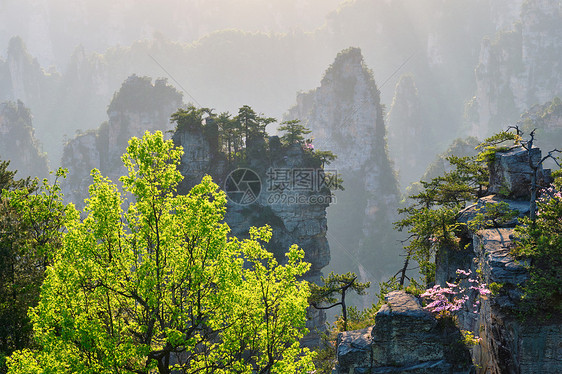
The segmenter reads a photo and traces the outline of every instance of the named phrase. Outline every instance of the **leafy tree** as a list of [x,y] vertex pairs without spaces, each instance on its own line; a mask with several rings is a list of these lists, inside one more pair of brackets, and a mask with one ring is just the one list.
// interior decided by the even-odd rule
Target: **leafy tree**
[[[317,309],[330,309],[337,306],[341,306],[342,312],[342,321],[343,331],[347,331],[347,308],[345,299],[347,291],[353,291],[360,295],[364,295],[366,289],[370,286],[370,282],[362,283],[357,281],[357,277],[354,273],[340,274],[334,274],[332,271],[327,278],[321,277],[323,285],[311,284],[311,289],[310,304]],[[334,296],[339,294],[339,300]],[[327,306],[323,306],[320,304],[331,304]]]
[[289,120],[291,121],[286,121],[282,123],[278,130],[286,133],[281,137],[282,142],[286,144],[295,144],[293,143],[303,144],[305,140],[304,135],[311,133],[311,131],[304,126],[300,124],[300,120]]
[[[517,144],[521,142],[520,133],[514,134],[507,131],[503,131],[488,138],[475,148],[481,151],[474,157],[462,157],[452,156],[445,158],[453,169],[428,181],[420,181],[421,190],[417,193],[409,196],[410,204],[398,211],[406,217],[394,223],[399,231],[407,230],[410,235],[404,242],[406,254],[403,268],[396,275],[401,274],[399,278],[399,286],[403,287],[406,279],[410,279],[406,274],[410,260],[414,259],[419,264],[420,272],[424,279],[425,287],[429,286],[434,280],[435,274],[435,265],[433,261],[433,257],[438,249],[445,246],[452,248],[458,248],[459,242],[458,233],[462,227],[457,221],[458,213],[468,204],[486,195],[489,176],[489,165],[495,158],[496,152],[507,149],[503,144],[510,142]],[[480,214],[473,226],[493,222],[508,221],[513,217],[513,213],[501,205],[489,207],[490,211],[487,215]]]
[[330,151],[323,151],[317,150],[313,152],[313,157],[317,160],[318,160],[322,168],[323,168],[327,165],[328,165],[337,158],[337,155]]
[[210,114],[212,111],[208,108],[197,108],[193,105],[189,105],[187,109],[178,109],[178,111],[172,114],[171,117],[170,122],[177,124],[177,130],[185,129],[192,130],[202,129],[203,125],[203,120],[205,116]]
[[246,147],[255,139],[266,136],[266,126],[276,121],[276,119],[271,117],[263,117],[262,115],[258,115],[250,106],[244,104],[239,110],[238,114],[235,119],[239,127],[242,131],[245,137]]
[[428,182],[420,181],[422,188],[420,192],[409,197],[411,202],[409,206],[399,209],[399,213],[405,215],[403,219],[395,222],[395,226],[399,231],[408,230],[409,236],[404,247],[406,254],[403,268],[396,275],[400,274],[399,283],[400,287],[405,286],[405,280],[409,279],[406,274],[411,259],[415,260],[418,264],[426,287],[435,280],[435,265],[433,261],[433,256],[440,247],[447,246],[454,248],[458,246],[457,233],[460,229],[460,225],[456,220],[458,212],[469,202],[473,201],[484,194],[484,182],[487,178],[487,170],[472,158],[451,156],[446,159],[455,169],[435,178]]
[[237,125],[237,122],[233,119],[231,117],[230,113],[226,112],[222,112],[217,118],[217,122],[221,136],[222,142],[224,143],[222,148],[226,151],[228,161],[233,161],[233,154],[235,155],[242,147],[242,139],[240,130]]
[[[52,186],[45,179],[39,187],[37,180],[13,180],[15,173],[7,170],[8,162],[0,162],[0,188],[3,192],[0,196],[0,372],[5,372],[4,358],[16,350],[31,346],[31,324],[27,312],[30,307],[37,305],[40,287],[43,280],[46,267],[51,263],[54,251],[60,243],[62,226],[65,214],[58,178]],[[59,170],[58,177],[62,177],[65,173]]]
[[308,270],[309,264],[302,262],[304,252],[293,245],[287,253],[287,265],[280,265],[261,243],[270,240],[271,231],[268,227],[250,229],[250,239],[241,240],[229,237],[229,228],[224,222],[226,196],[207,176],[186,195],[176,195],[176,188],[181,176],[176,167],[183,152],[157,132],[154,136],[148,133],[141,139],[132,138],[123,159],[129,174],[120,178],[124,189],[134,199],[126,200],[114,184],[95,170],[83,221],[77,211],[67,212],[67,230],[42,287],[40,302],[30,313],[39,350],[17,351],[8,361],[10,373],[172,373],[291,373],[312,370],[312,355],[305,349],[300,349],[298,340],[305,334],[306,311],[309,291],[307,282],[296,280]]
[[512,252],[520,258],[525,258],[529,260],[526,264],[531,278],[522,286],[524,293],[521,309],[522,315],[547,317],[562,313],[562,284],[560,280],[562,276],[562,223],[560,219],[562,215],[562,177],[558,176],[551,187],[547,189],[543,195],[537,202],[538,211],[534,219],[525,217],[522,220],[521,225],[517,226],[515,230],[520,240]]

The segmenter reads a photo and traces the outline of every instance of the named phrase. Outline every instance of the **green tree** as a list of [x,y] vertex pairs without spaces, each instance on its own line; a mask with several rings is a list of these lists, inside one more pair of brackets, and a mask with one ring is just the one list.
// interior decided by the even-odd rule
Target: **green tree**
[[195,130],[202,129],[205,115],[209,115],[212,111],[208,108],[197,108],[193,105],[189,105],[187,109],[180,109],[176,112],[171,115],[170,122],[177,124],[177,130],[185,129],[190,130]]
[[295,144],[293,143],[303,144],[305,140],[304,135],[311,133],[311,131],[304,126],[300,124],[300,120],[289,120],[291,121],[286,121],[282,123],[278,130],[286,133],[281,137],[282,142],[286,144]]
[[525,216],[515,230],[520,240],[512,251],[517,257],[527,259],[526,264],[530,277],[522,286],[524,294],[521,309],[522,314],[536,318],[537,316],[548,317],[562,313],[562,261],[562,223],[560,219],[562,215],[562,178],[559,171],[558,176],[551,187],[544,191],[543,195],[537,202],[538,211],[534,219]]
[[[347,331],[347,325],[348,321],[347,316],[348,309],[346,305],[346,293],[349,291],[353,291],[360,295],[364,295],[366,289],[370,286],[370,282],[362,283],[357,281],[357,277],[354,273],[340,274],[335,274],[331,272],[328,277],[321,277],[323,285],[311,284],[311,295],[309,301],[314,308],[323,310],[332,308],[337,306],[341,306],[342,314],[342,323],[343,331]],[[325,306],[321,304],[330,304]],[[338,295],[339,299],[335,297]]]
[[250,239],[241,240],[229,237],[229,227],[223,222],[226,206],[226,196],[207,176],[186,195],[176,195],[176,188],[182,176],[176,168],[182,152],[158,133],[131,139],[123,160],[129,174],[120,179],[124,189],[133,198],[125,199],[114,184],[95,170],[83,221],[77,211],[67,212],[67,231],[43,282],[39,305],[31,310],[35,339],[40,349],[17,351],[8,361],[10,373],[172,373],[291,373],[312,370],[312,354],[300,348],[298,340],[304,335],[309,292],[308,283],[296,280],[310,268],[302,259],[305,253],[294,245],[287,253],[287,265],[280,265],[262,245],[272,237],[268,227],[250,229]]
[[[457,221],[457,215],[467,204],[476,200],[487,192],[488,174],[487,158],[480,154],[474,157],[463,157],[451,156],[446,158],[452,170],[444,173],[428,181],[420,181],[421,191],[408,197],[411,204],[398,210],[405,217],[395,223],[395,228],[401,231],[407,230],[409,236],[404,242],[405,258],[403,268],[395,275],[399,275],[399,287],[404,287],[406,279],[413,281],[406,275],[411,259],[419,264],[419,271],[423,278],[424,288],[430,285],[435,280],[435,270],[434,255],[439,248],[446,246],[453,248],[457,248],[459,244],[458,233],[462,226]],[[485,152],[491,152],[497,141],[496,137],[489,139],[478,147],[487,147]]]
[[245,137],[246,148],[254,139],[263,138],[267,136],[266,130],[266,126],[276,121],[276,119],[271,117],[265,117],[262,115],[258,115],[249,105],[243,105],[239,110],[238,115],[234,118],[238,124],[239,129],[241,129]]
[[61,232],[65,214],[65,210],[58,181],[64,174],[64,170],[59,170],[55,182],[52,186],[45,179],[40,186],[36,180],[13,180],[15,173],[7,170],[8,162],[0,162],[0,188],[3,192],[0,196],[0,372],[6,372],[2,356],[7,356],[16,350],[31,346],[31,323],[27,313],[30,307],[37,305],[40,287],[43,280],[45,270],[52,260],[53,254],[61,239]]

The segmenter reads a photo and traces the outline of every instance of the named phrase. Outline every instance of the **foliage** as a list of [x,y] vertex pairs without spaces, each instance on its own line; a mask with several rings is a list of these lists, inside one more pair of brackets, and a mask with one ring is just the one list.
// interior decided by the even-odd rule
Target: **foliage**
[[239,110],[238,115],[234,119],[245,136],[246,145],[253,140],[261,137],[265,138],[267,135],[266,130],[266,126],[276,121],[276,119],[271,117],[265,117],[262,115],[258,115],[252,108],[247,105],[243,105]]
[[523,286],[524,292],[521,309],[523,315],[535,316],[538,314],[544,317],[548,317],[553,313],[562,313],[562,307],[562,264],[562,223],[560,219],[562,215],[562,178],[558,177],[555,181],[554,185],[545,190],[537,202],[538,209],[535,222],[526,217],[522,219],[522,224],[516,227],[516,232],[520,240],[513,251],[518,258],[526,258],[530,260],[527,266],[530,278]]
[[176,195],[176,188],[181,176],[176,167],[183,152],[157,132],[153,135],[146,133],[142,139],[132,138],[123,159],[129,174],[120,178],[124,189],[133,199],[125,199],[114,184],[95,170],[83,221],[77,210],[67,209],[67,230],[47,272],[38,306],[31,310],[35,339],[40,349],[17,351],[9,360],[10,373],[96,373],[101,372],[138,373],[203,372],[207,373],[302,372],[313,369],[311,353],[299,347],[298,340],[305,334],[306,311],[309,288],[306,282],[296,280],[308,270],[309,264],[302,261],[304,252],[293,245],[287,253],[287,265],[280,265],[261,243],[270,240],[271,230],[267,227],[250,229],[250,239],[241,240],[229,237],[229,228],[224,222],[226,196],[208,176],[187,195]]
[[435,264],[433,260],[434,255],[439,248],[443,246],[448,246],[454,248],[458,248],[458,239],[456,235],[461,226],[456,220],[457,212],[461,209],[458,205],[452,208],[445,207],[441,207],[434,209],[426,207],[417,208],[413,205],[399,212],[406,213],[407,217],[395,223],[395,226],[400,230],[407,228],[411,236],[409,241],[404,247],[407,253],[407,259],[413,259],[418,263],[423,280],[426,287],[435,280]]
[[[31,323],[26,311],[37,304],[41,285],[46,267],[51,263],[55,252],[61,242],[61,232],[65,219],[66,209],[63,203],[58,178],[65,176],[65,170],[59,170],[54,184],[50,185],[45,179],[40,186],[36,180],[13,180],[15,172],[7,171],[8,162],[1,162],[0,167],[0,188],[2,192],[0,199],[0,356],[7,356],[16,350],[31,347]],[[0,362],[0,372],[4,372],[5,366]]]
[[472,331],[462,330],[461,328],[460,332],[461,331],[463,342],[467,347],[470,347],[478,345],[482,340],[482,338],[475,336],[473,332]]
[[503,200],[499,202],[491,202],[487,203],[482,207],[477,209],[477,215],[468,223],[468,227],[472,230],[475,231],[486,228],[495,228],[500,227],[508,223],[518,217],[519,211],[510,209],[509,204]]
[[171,115],[170,122],[176,123],[176,130],[187,130],[192,131],[202,129],[204,126],[204,120],[205,116],[210,115],[212,111],[208,108],[197,108],[193,105],[189,105],[186,109],[180,109]]
[[502,289],[504,285],[505,284],[495,282],[491,282],[493,283],[488,284],[488,288],[490,291],[491,295],[495,296],[499,294]]
[[[312,306],[317,309],[329,309],[337,306],[341,306],[342,312],[342,327],[343,331],[347,331],[347,322],[348,324],[347,312],[348,312],[345,300],[347,290],[356,292],[359,295],[364,295],[366,289],[370,286],[370,282],[362,283],[357,281],[357,277],[354,273],[338,274],[331,273],[326,277],[321,277],[323,285],[311,284],[311,293],[309,301]],[[322,306],[322,304],[332,304],[327,306]]]
[[336,159],[337,159],[337,155],[330,151],[321,151],[317,150],[313,152],[313,158],[318,161],[321,166],[324,167],[329,164]]
[[304,144],[305,139],[303,135],[309,134],[311,131],[304,126],[300,124],[300,120],[290,120],[282,123],[278,130],[286,133],[281,137],[281,141],[285,144],[289,145],[295,143],[300,144]]
[[484,140],[484,142],[477,146],[477,149],[482,149],[478,156],[477,161],[489,163],[493,162],[495,158],[495,154],[499,151],[504,151],[509,149],[505,146],[499,146],[506,142],[513,141],[511,142],[518,145],[521,140],[521,136],[517,133],[515,134],[508,131],[502,131]]
[[[404,241],[406,256],[399,283],[402,287],[408,278],[406,274],[411,258],[418,263],[425,287],[429,286],[435,279],[435,271],[434,256],[439,248],[447,247],[454,249],[459,248],[459,234],[463,224],[457,222],[458,213],[469,203],[473,202],[486,194],[489,176],[488,165],[484,162],[487,158],[480,154],[476,156],[457,157],[453,155],[446,158],[452,169],[428,181],[420,181],[421,188],[419,192],[409,197],[410,205],[398,210],[405,217],[395,223],[395,228],[401,231],[406,230],[411,235]],[[484,148],[488,151],[496,145],[510,139],[516,139],[517,135],[503,132],[488,139],[476,148]],[[491,219],[492,221],[509,220],[509,216],[502,216],[507,212],[501,204],[497,207],[490,207],[490,217],[485,219],[483,213],[475,225]]]

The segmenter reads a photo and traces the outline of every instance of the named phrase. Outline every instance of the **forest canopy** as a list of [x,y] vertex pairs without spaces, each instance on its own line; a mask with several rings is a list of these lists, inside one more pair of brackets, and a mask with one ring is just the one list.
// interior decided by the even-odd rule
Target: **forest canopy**
[[294,245],[288,251],[286,264],[280,265],[262,245],[272,237],[269,227],[250,228],[250,239],[241,240],[229,236],[229,228],[223,221],[227,197],[207,176],[186,195],[176,195],[176,188],[182,177],[177,168],[183,149],[163,140],[162,133],[147,134],[141,139],[132,138],[123,159],[129,175],[122,176],[123,192],[97,170],[91,171],[94,181],[89,190],[90,196],[82,213],[71,205],[67,206],[61,244],[52,254],[52,264],[47,269],[38,304],[30,313],[36,347],[16,351],[8,360],[9,373],[147,373],[151,372],[254,373],[260,372],[281,373],[313,370],[312,353],[299,347],[299,340],[307,331],[305,327],[309,290],[307,282],[298,279],[310,268],[302,259],[305,253]]

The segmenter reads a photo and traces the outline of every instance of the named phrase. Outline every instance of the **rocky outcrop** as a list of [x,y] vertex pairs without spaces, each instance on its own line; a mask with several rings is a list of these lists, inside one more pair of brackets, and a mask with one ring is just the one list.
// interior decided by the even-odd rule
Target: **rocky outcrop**
[[[460,282],[461,286],[467,289],[472,285],[469,280],[458,278],[457,269],[468,271],[494,290],[493,294],[476,301],[476,293],[470,295],[465,307],[455,314],[459,329],[470,332],[482,340],[470,350],[473,366],[459,342],[458,330],[433,334],[439,326],[430,314],[421,308],[416,298],[401,291],[388,293],[387,302],[375,316],[375,326],[364,330],[343,333],[338,336],[336,373],[438,373],[475,372],[479,374],[528,373],[562,373],[561,349],[562,327],[559,314],[545,320],[528,318],[522,319],[517,315],[523,294],[522,287],[529,279],[527,259],[514,259],[512,252],[516,239],[514,228],[522,217],[529,214],[529,154],[521,148],[512,148],[497,152],[490,166],[490,190],[494,191],[501,186],[502,195],[494,194],[483,197],[460,213],[458,221],[463,227],[458,248],[440,248],[436,256],[436,283],[444,288],[450,287],[446,282]],[[491,219],[485,224],[475,220],[476,216],[491,214],[491,204],[502,203],[515,212],[506,221]],[[538,166],[538,175],[542,175],[547,183],[550,172]],[[534,148],[530,154],[534,160],[542,158],[540,150]],[[441,338],[454,335],[458,337],[445,342]],[[452,358],[465,357],[459,362],[451,363]]]
[[[488,188],[488,192],[492,194],[499,194],[512,199],[530,198],[531,177],[534,172],[530,165],[537,166],[543,157],[539,148],[533,148],[528,151],[520,147],[514,147],[508,151],[496,153],[494,162],[490,165],[490,179]],[[541,164],[536,172],[537,183],[539,187],[548,185],[551,181],[550,172],[543,169]]]
[[312,132],[315,147],[330,150],[338,156],[327,168],[343,177],[345,192],[336,194],[336,203],[330,208],[328,218],[331,224],[330,244],[333,249],[334,263],[342,267],[341,271],[353,270],[360,276],[362,281],[378,281],[399,266],[395,254],[396,241],[392,229],[399,195],[396,177],[386,151],[386,131],[379,93],[371,72],[365,65],[359,48],[350,48],[339,53],[334,62],[327,70],[318,88],[297,96],[297,104],[289,110],[286,119],[300,119]]
[[62,137],[59,128],[53,132],[53,122],[49,121],[47,113],[57,110],[55,91],[60,87],[61,77],[54,69],[43,69],[38,62],[28,51],[21,37],[12,37],[8,44],[7,55],[4,61],[0,56],[0,102],[5,100],[14,101],[21,100],[30,109],[34,116],[34,128],[38,138],[49,152],[49,157],[53,155],[54,144],[59,148]]
[[13,102],[8,102],[0,103],[0,159],[5,160],[10,160],[10,164],[9,169],[18,171],[16,177],[19,178],[35,177],[46,178],[49,173],[47,158],[43,152],[41,146],[35,137],[31,113],[19,99],[17,103]]
[[375,325],[362,330],[339,333],[337,347],[338,364],[334,371],[339,374],[370,373],[470,373],[473,369],[468,350],[461,341],[461,335],[459,331],[453,324],[442,323],[421,307],[419,300],[414,296],[401,291],[395,291],[386,295],[386,302],[375,316]]
[[90,171],[95,168],[115,182],[126,172],[121,160],[121,156],[125,151],[129,139],[134,136],[141,137],[147,130],[153,132],[159,130],[164,132],[174,129],[169,120],[170,116],[182,103],[181,94],[164,80],[156,80],[154,85],[150,78],[133,75],[124,82],[121,88],[114,96],[108,110],[109,121],[105,122],[96,130],[81,132],[72,139],[68,140],[63,150],[62,166],[70,170],[67,179],[62,185],[65,200],[74,202],[78,207],[82,207],[84,199],[87,197],[88,187],[91,182]]
[[407,75],[402,77],[397,84],[392,104],[387,117],[388,129],[388,146],[390,155],[395,164],[399,176],[400,186],[404,188],[413,182],[418,182],[428,163],[431,152],[427,150],[431,137],[431,131],[422,109],[421,103],[413,76]]
[[[521,300],[522,293],[519,287],[527,280],[528,276],[524,261],[514,259],[510,254],[514,241],[514,228],[496,228],[481,230],[473,234],[472,245],[461,254],[457,251],[441,253],[437,271],[437,283],[454,280],[456,268],[471,269],[472,273],[480,272],[484,283],[493,284],[500,288],[499,294],[481,300],[480,310],[477,314],[467,311],[461,312],[458,316],[460,327],[482,338],[481,342],[472,349],[471,353],[478,373],[490,373],[494,374],[507,373],[559,373],[562,369],[562,363],[559,359],[561,353],[559,343],[562,338],[562,325],[556,319],[545,321],[527,319],[523,321],[517,317],[515,311]],[[443,259],[449,263],[444,264]]]
[[501,129],[506,123],[518,121],[516,115],[526,110],[535,104],[545,102],[558,95],[562,95],[562,71],[561,67],[562,45],[562,9],[556,1],[530,0],[523,4],[519,21],[512,28],[499,31],[493,39],[483,39],[480,55],[480,61],[476,69],[476,95],[468,106],[467,114],[472,126],[472,134],[481,137],[487,136]]
[[[517,309],[523,295],[520,287],[528,279],[527,262],[523,260],[516,260],[510,253],[515,244],[514,227],[518,222],[517,217],[494,228],[469,227],[460,241],[469,244],[456,250],[441,248],[436,257],[436,282],[445,287],[447,282],[456,281],[456,269],[470,269],[473,274],[480,274],[483,282],[499,290],[496,295],[481,299],[480,310],[476,314],[465,309],[458,314],[458,320],[462,329],[471,331],[482,339],[481,343],[473,348],[471,353],[478,373],[558,373],[562,371],[562,363],[559,359],[561,352],[559,343],[562,338],[562,326],[556,318],[545,321],[527,319],[523,320],[517,317]],[[486,214],[487,204],[504,203],[521,217],[529,213],[529,175],[530,169],[526,151],[518,147],[504,152],[498,152],[494,161],[490,168],[490,191],[500,190],[502,195],[492,195],[482,198],[475,204],[461,212],[459,222],[469,224],[479,213]],[[539,149],[534,148],[532,154],[533,159],[540,159],[541,153]],[[539,174],[548,178],[549,172],[539,167]],[[511,200],[518,197],[525,200]]]
[[[174,142],[184,148],[184,154],[181,161],[180,170],[184,178],[179,193],[187,193],[192,186],[200,182],[202,175],[209,174],[220,187],[225,190],[229,199],[225,219],[232,231],[232,235],[241,238],[246,238],[250,227],[271,226],[273,234],[270,242],[265,247],[274,254],[278,261],[282,263],[286,261],[285,253],[294,243],[305,251],[305,260],[312,265],[305,277],[307,281],[319,283],[322,269],[330,263],[330,248],[326,239],[327,231],[326,210],[332,200],[329,184],[324,183],[326,177],[318,159],[313,158],[313,152],[306,150],[299,144],[281,145],[278,137],[272,137],[267,141],[255,143],[244,151],[248,153],[245,162],[228,162],[226,157],[211,146],[213,142],[202,130],[178,129],[173,136]],[[317,346],[320,341],[320,334],[325,331],[326,316],[323,310],[310,309],[307,324],[310,333],[301,342],[306,346]]]

